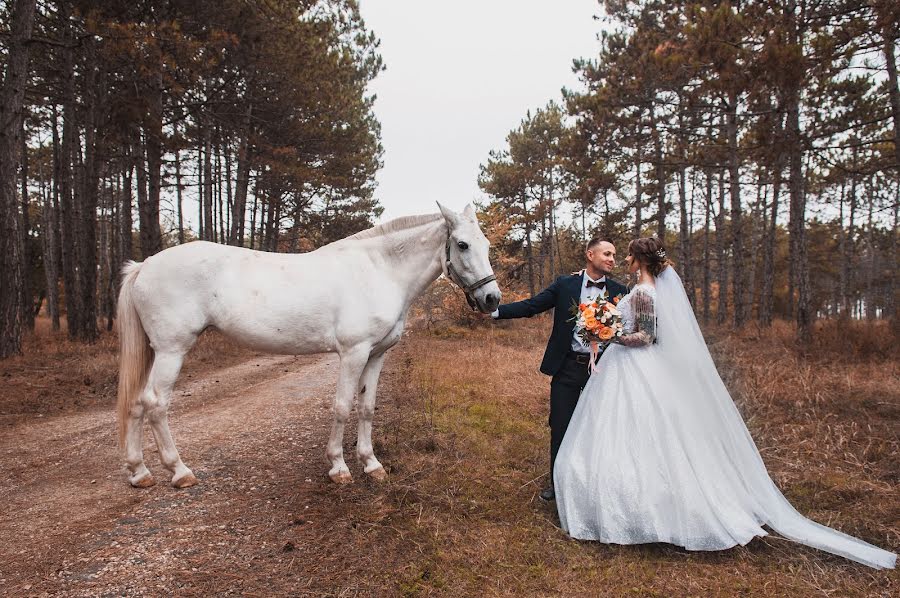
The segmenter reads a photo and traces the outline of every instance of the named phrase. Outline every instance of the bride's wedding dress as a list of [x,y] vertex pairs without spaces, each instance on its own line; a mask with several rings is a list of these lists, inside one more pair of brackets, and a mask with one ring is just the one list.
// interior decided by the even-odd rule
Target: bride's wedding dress
[[785,538],[878,568],[894,568],[897,555],[812,521],[798,513],[775,486],[741,417],[716,370],[677,273],[669,266],[656,278],[656,286],[640,284],[619,303],[628,335],[623,342],[639,347],[612,344],[602,356],[597,373],[591,377],[583,391],[556,459],[554,479],[557,505],[562,528],[575,538],[621,544],[666,542],[692,550],[723,550],[767,534],[764,524]]

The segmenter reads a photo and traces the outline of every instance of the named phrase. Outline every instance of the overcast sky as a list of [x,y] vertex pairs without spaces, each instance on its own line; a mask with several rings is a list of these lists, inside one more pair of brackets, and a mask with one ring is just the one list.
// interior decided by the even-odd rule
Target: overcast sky
[[601,10],[596,0],[458,0],[454,2],[427,0],[360,0],[361,12],[368,26],[381,40],[380,52],[387,68],[370,86],[376,95],[375,112],[382,125],[385,165],[378,175],[377,197],[385,209],[383,219],[435,211],[435,200],[458,210],[481,194],[477,186],[478,165],[486,161],[490,150],[504,148],[506,134],[520,122],[527,110],[541,107],[551,100],[560,100],[560,89],[579,87],[572,69],[573,58],[594,56],[600,47],[596,37],[602,23],[591,18]]

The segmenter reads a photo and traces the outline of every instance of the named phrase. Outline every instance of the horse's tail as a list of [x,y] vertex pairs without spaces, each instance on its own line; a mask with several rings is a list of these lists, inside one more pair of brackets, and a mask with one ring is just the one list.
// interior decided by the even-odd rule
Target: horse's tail
[[124,446],[128,420],[130,413],[146,383],[153,356],[149,341],[133,301],[133,289],[135,280],[143,264],[129,260],[122,269],[123,278],[118,301],[117,311],[120,345],[120,365],[117,406],[118,424],[118,435],[120,447]]

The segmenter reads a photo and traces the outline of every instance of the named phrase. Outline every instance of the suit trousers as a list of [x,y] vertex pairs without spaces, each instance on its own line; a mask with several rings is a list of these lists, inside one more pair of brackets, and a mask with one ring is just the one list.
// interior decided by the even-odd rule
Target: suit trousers
[[551,383],[549,424],[551,436],[550,449],[551,477],[551,485],[553,478],[553,466],[563,438],[577,404],[580,395],[590,376],[589,363],[577,361],[575,353],[569,353],[563,363],[561,368],[552,378]]

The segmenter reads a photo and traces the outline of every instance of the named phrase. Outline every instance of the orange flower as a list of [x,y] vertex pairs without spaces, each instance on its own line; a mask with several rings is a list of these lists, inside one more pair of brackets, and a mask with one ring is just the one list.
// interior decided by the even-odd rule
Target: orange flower
[[617,296],[612,299],[613,303],[616,304],[619,302],[619,297]]
[[602,327],[597,334],[599,338],[603,341],[609,340],[613,337],[615,333],[613,328],[607,327]]
[[587,305],[583,303],[579,304],[579,309],[580,311],[584,311],[587,307]]

